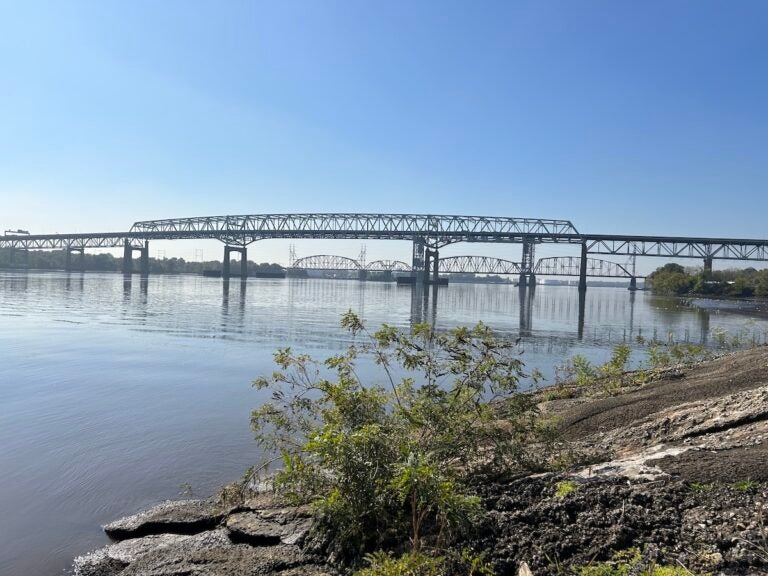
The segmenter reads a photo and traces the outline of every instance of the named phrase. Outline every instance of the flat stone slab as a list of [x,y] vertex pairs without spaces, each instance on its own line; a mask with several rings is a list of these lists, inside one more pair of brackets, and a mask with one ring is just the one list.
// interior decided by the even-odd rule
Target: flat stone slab
[[265,510],[240,512],[231,514],[226,520],[226,527],[229,531],[233,542],[249,544],[255,546],[282,544],[302,544],[308,533],[311,525],[311,518],[293,509],[270,509]]
[[209,533],[204,533],[194,536],[171,534],[153,535],[125,540],[114,544],[109,545],[82,556],[76,557],[73,563],[74,576],[116,576],[131,563],[149,553],[161,548],[179,544],[194,537],[198,542],[221,545],[226,545],[230,543],[226,530],[220,529]]
[[219,525],[225,514],[226,510],[220,506],[208,500],[185,500],[181,501],[168,501],[140,513],[117,520],[104,526],[104,530],[112,539],[121,540],[157,534],[195,534],[212,529]]
[[261,547],[255,547],[242,544],[203,546],[189,541],[161,548],[143,556],[120,572],[120,576],[263,576],[280,574],[289,569],[296,569],[295,574],[311,574],[311,565],[305,555],[295,546],[282,545]]

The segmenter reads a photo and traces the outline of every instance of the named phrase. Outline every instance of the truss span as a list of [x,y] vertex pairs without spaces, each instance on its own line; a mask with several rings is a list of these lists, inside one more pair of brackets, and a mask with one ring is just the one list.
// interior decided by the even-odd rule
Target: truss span
[[[534,269],[534,273],[538,275],[551,276],[580,276],[581,257],[561,256],[559,257],[551,257],[539,259]],[[617,263],[600,259],[591,258],[587,258],[586,267],[586,275],[590,277],[613,278],[632,278],[632,274],[623,266]]]
[[521,264],[508,260],[483,256],[451,256],[439,259],[439,271],[443,273],[461,273],[484,274],[502,275],[521,274]]
[[342,256],[332,255],[312,255],[295,260],[290,267],[297,270],[313,270],[336,271],[356,271],[364,269],[356,260]]
[[130,232],[149,233],[159,233],[176,238],[217,238],[224,241],[245,243],[268,238],[322,238],[427,240],[430,245],[441,245],[461,241],[482,241],[489,238],[511,239],[534,234],[553,242],[560,235],[579,235],[571,221],[562,220],[480,216],[348,213],[307,214],[283,214],[219,216],[143,221],[134,224]]
[[408,264],[399,260],[378,260],[368,263],[365,267],[365,269],[370,272],[412,272],[412,267]]

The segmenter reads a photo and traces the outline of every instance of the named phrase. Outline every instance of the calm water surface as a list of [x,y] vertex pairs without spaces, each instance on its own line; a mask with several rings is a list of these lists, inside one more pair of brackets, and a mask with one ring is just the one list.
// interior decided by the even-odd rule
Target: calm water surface
[[99,525],[168,498],[178,497],[183,483],[191,485],[195,495],[209,496],[217,487],[240,476],[259,456],[248,429],[249,413],[265,396],[248,385],[255,376],[272,371],[271,354],[278,347],[287,345],[320,356],[339,350],[349,342],[338,326],[340,314],[352,308],[372,327],[384,322],[403,327],[424,319],[444,328],[483,321],[509,336],[520,337],[525,364],[538,368],[551,378],[552,366],[579,352],[598,362],[608,358],[612,346],[642,336],[717,344],[717,333],[740,334],[743,341],[764,341],[768,332],[766,321],[685,308],[673,301],[620,289],[590,288],[585,299],[583,328],[579,328],[579,298],[576,288],[539,286],[522,305],[519,290],[511,286],[453,284],[426,303],[408,287],[351,281],[250,279],[243,289],[238,281],[225,289],[221,280],[187,276],[151,276],[147,281],[110,274],[0,273],[0,574],[34,576],[67,573],[72,557],[107,542]]

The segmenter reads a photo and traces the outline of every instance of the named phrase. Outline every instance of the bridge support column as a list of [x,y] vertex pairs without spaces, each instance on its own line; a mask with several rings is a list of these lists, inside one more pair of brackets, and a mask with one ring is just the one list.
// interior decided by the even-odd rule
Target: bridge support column
[[74,252],[78,253],[78,258],[76,266],[76,270],[81,272],[85,272],[84,259],[84,248],[76,248],[68,247],[65,251],[65,271],[69,272],[73,270],[72,261],[72,253]]
[[125,240],[123,255],[122,266],[122,272],[127,275],[128,274],[132,274],[133,270],[132,258],[133,256],[133,248],[130,243],[130,240]]
[[578,315],[577,336],[578,340],[582,340],[584,335],[585,316],[586,300],[586,289],[582,290],[579,290],[578,297]]
[[432,264],[432,249],[426,248],[424,252],[424,266],[422,274],[422,280],[423,284],[427,285],[430,283],[430,279]]
[[711,279],[712,275],[713,265],[713,261],[712,257],[708,257],[704,259],[704,268],[703,275],[706,280]]
[[412,273],[414,277],[414,282],[420,283],[424,282],[425,263],[425,245],[423,240],[419,239],[413,241],[412,264]]
[[535,276],[534,272],[535,264],[535,239],[526,237],[523,240],[522,250],[521,271],[519,279],[519,285],[522,286],[535,285]]
[[241,258],[240,263],[240,276],[242,281],[246,280],[248,275],[247,268],[247,248],[243,246],[233,246],[225,245],[224,250],[224,256],[222,273],[222,277],[227,281],[231,275],[231,263],[230,259],[232,251],[233,252],[239,253]]
[[432,282],[436,288],[439,284],[439,251],[435,249],[432,253]]
[[133,252],[137,250],[140,254],[140,273],[145,276],[149,274],[149,244],[146,240],[144,246],[138,247],[131,246],[130,240],[126,240],[124,246],[122,268],[123,273],[128,275],[133,273]]
[[632,291],[636,291],[637,289],[637,278],[633,276],[633,277],[630,278],[629,290]]
[[587,273],[588,255],[588,251],[586,242],[582,242],[581,247],[580,270],[578,287],[580,292],[586,291],[587,287]]
[[140,253],[140,274],[143,276],[148,276],[149,272],[149,242],[146,240],[144,246],[139,249]]

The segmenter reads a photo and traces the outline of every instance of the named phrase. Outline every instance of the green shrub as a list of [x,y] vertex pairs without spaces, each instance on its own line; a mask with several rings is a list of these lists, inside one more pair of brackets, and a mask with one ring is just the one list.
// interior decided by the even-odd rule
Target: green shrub
[[465,550],[458,555],[450,554],[443,556],[431,556],[421,553],[410,552],[396,558],[384,552],[380,551],[366,556],[369,567],[355,572],[355,576],[444,576],[448,574],[456,576],[493,576],[494,572],[482,555],[475,555]]
[[574,572],[579,576],[691,576],[694,574],[682,566],[666,565],[658,565],[652,562],[645,566],[640,551],[636,548],[631,548],[616,553],[610,560],[598,563],[592,563],[586,566],[577,567]]
[[689,485],[690,490],[695,493],[710,493],[714,488],[713,484],[694,482]]
[[608,394],[615,394],[622,385],[624,381],[624,376],[631,353],[630,347],[624,343],[616,346],[613,350],[611,359],[606,363],[599,367],[598,372],[603,388]]
[[734,488],[739,492],[748,493],[754,492],[758,489],[759,485],[757,482],[750,480],[742,480],[744,481],[739,481],[734,484]]
[[555,496],[559,498],[564,498],[568,495],[576,491],[580,487],[575,482],[571,481],[561,481],[556,484]]
[[[356,341],[343,353],[319,362],[285,348],[274,355],[279,371],[253,384],[273,391],[271,400],[253,412],[251,422],[258,443],[282,465],[274,480],[275,489],[292,502],[313,502],[339,556],[356,564],[364,554],[380,548],[399,549],[408,544],[415,555],[422,551],[425,538],[430,549],[445,549],[459,533],[469,528],[481,512],[478,499],[469,487],[469,480],[478,470],[500,473],[516,468],[541,469],[547,462],[548,452],[541,443],[551,440],[551,431],[538,425],[538,414],[533,396],[517,392],[518,381],[525,376],[522,363],[510,344],[500,340],[483,324],[436,334],[428,324],[416,325],[407,333],[386,325],[371,335],[357,316],[350,312],[342,318],[342,326],[351,332]],[[360,381],[356,363],[369,358],[381,369],[381,383]]]

